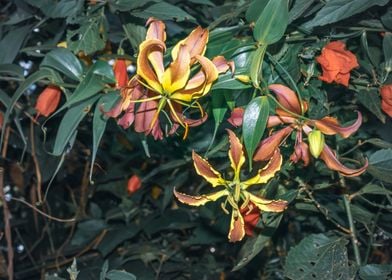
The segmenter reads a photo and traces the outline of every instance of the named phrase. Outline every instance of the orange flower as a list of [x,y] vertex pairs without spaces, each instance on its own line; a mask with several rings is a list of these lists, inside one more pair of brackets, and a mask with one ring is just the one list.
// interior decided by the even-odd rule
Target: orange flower
[[128,77],[126,61],[123,59],[117,59],[115,62],[114,66],[113,64],[113,69],[116,81],[116,88],[122,88],[128,85]]
[[142,183],[140,177],[136,176],[138,175],[132,175],[128,181],[127,186],[127,191],[129,195],[133,194],[135,192],[139,189],[140,189]]
[[326,45],[322,50],[321,55],[316,58],[317,62],[321,65],[323,72],[322,76],[319,77],[319,79],[328,83],[332,83],[334,81],[339,84],[341,84],[348,87],[348,84],[350,76],[350,71],[354,68],[359,66],[356,56],[351,52],[345,49],[345,44],[341,41],[335,41]]
[[390,85],[385,85],[380,88],[381,99],[382,99],[381,103],[381,107],[383,111],[391,117],[392,117],[392,84],[388,84]]
[[37,112],[37,117],[41,115],[47,117],[54,112],[57,108],[59,104],[61,97],[61,90],[58,86],[50,85],[45,88],[45,89],[39,96],[37,100],[37,102],[35,108]]
[[[318,120],[306,119],[304,120],[300,118],[307,109],[306,103],[303,104],[304,109],[301,113],[301,105],[296,93],[289,88],[285,86],[277,84],[273,84],[268,87],[276,96],[278,101],[287,111],[277,108],[275,116],[269,116],[267,127],[274,127],[280,125],[287,125],[265,139],[261,143],[254,156],[254,161],[263,161],[267,160],[278,150],[280,145],[282,145],[292,132],[296,131],[296,142],[294,147],[294,151],[290,158],[295,163],[302,160],[305,166],[309,165],[311,155],[324,161],[328,168],[339,172],[341,175],[349,177],[358,176],[367,170],[368,160],[360,169],[352,169],[345,166],[339,162],[334,152],[324,142],[323,135],[339,135],[346,139],[358,130],[362,122],[362,114],[358,112],[358,119],[352,124],[345,127],[341,126],[336,118],[328,116]],[[307,136],[309,145],[303,141],[303,133]]]
[[243,108],[237,107],[232,110],[230,118],[227,119],[228,122],[235,127],[239,127],[242,126],[242,125],[244,110]]

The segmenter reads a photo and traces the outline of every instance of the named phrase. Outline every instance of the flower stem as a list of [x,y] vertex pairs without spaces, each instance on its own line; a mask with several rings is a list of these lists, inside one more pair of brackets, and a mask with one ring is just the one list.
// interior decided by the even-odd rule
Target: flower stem
[[354,224],[351,210],[350,205],[349,195],[344,195],[343,198],[349,223],[351,240],[352,241],[355,259],[356,262],[359,267],[361,265],[361,261],[358,243],[359,243],[357,238],[356,236],[356,232]]

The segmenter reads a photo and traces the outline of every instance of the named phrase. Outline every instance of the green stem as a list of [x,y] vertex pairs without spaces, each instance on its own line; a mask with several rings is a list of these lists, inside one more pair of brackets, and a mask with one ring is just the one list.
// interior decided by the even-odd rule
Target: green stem
[[298,88],[296,83],[286,69],[269,53],[267,51],[266,53],[268,57],[271,62],[279,67],[286,75],[296,92],[298,97],[301,109],[301,115],[304,111],[304,108],[301,94],[299,88]]
[[356,236],[356,230],[354,224],[352,215],[351,210],[349,197],[348,195],[344,195],[343,198],[349,223],[351,240],[352,241],[355,259],[356,262],[359,267],[361,265],[361,261],[358,243],[358,240]]

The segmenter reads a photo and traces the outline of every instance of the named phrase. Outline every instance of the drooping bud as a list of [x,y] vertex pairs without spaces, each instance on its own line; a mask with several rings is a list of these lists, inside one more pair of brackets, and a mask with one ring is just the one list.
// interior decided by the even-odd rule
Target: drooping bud
[[47,117],[53,113],[57,108],[59,104],[61,97],[61,90],[58,86],[50,85],[45,88],[45,89],[39,96],[37,100],[37,102],[35,108],[38,114],[38,116],[41,115]]
[[126,61],[123,59],[117,59],[113,67],[113,69],[116,81],[116,86],[117,88],[121,88],[126,86],[128,82],[128,77]]
[[242,82],[247,84],[250,83],[251,80],[249,76],[247,75],[235,75],[235,79],[236,79]]
[[323,150],[325,142],[324,134],[320,131],[318,130],[312,130],[308,135],[309,148],[312,155],[316,158],[318,158]]
[[129,195],[133,194],[135,192],[139,189],[140,189],[141,185],[141,179],[137,175],[133,175],[128,181],[127,186],[127,191]]

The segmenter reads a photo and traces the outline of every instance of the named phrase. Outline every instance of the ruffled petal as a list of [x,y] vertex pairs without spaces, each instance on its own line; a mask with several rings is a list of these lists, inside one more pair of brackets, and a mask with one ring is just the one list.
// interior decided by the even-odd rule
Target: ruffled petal
[[340,135],[344,138],[348,138],[350,136],[358,130],[362,123],[362,115],[358,110],[357,112],[358,116],[357,119],[352,125],[345,127],[340,126],[340,125],[336,118],[330,117],[326,117],[320,120],[318,120],[314,121],[314,125],[323,133],[327,135],[333,135],[338,134]]
[[293,130],[292,126],[288,126],[284,128],[279,130],[268,137],[262,141],[257,149],[255,154],[253,158],[254,161],[262,161],[269,160],[288,135],[290,135]]
[[275,176],[276,172],[280,170],[282,163],[282,157],[279,151],[280,150],[276,150],[272,157],[265,167],[259,170],[258,171],[257,175],[243,182],[243,188],[246,189],[250,186],[252,185],[265,183]]
[[229,137],[230,148],[228,152],[228,153],[231,164],[231,166],[233,170],[235,175],[234,180],[239,180],[240,172],[240,170],[242,166],[245,162],[245,158],[243,150],[243,146],[238,138],[234,133],[234,132],[228,129],[227,130]]
[[254,195],[253,194],[249,192],[245,192],[245,196],[249,196],[249,200],[261,211],[270,212],[281,212],[285,210],[288,204],[288,202],[284,200],[271,200],[267,199]]
[[244,238],[245,234],[244,220],[239,210],[237,209],[233,209],[232,214],[230,225],[230,228],[228,236],[229,242],[236,242],[240,241]]
[[[274,92],[277,97],[278,102],[285,108],[290,111],[297,114],[301,114],[301,106],[298,98],[296,93],[289,88],[283,85],[279,84],[273,84],[268,86],[269,89]],[[293,116],[279,108],[277,108],[276,111],[279,116]]]
[[224,190],[212,193],[207,195],[193,196],[189,195],[179,192],[178,193],[174,187],[173,192],[176,198],[181,202],[191,206],[201,206],[207,203],[208,202],[215,201],[220,198],[224,196],[227,196],[228,194],[227,190]]
[[341,163],[339,161],[333,151],[326,145],[324,145],[324,148],[321,154],[320,153],[320,158],[324,161],[328,168],[335,171],[339,172],[341,175],[349,177],[353,177],[358,176],[365,172],[368,166],[368,160],[366,159],[364,166],[358,169],[352,169],[345,166]]
[[204,159],[196,153],[193,150],[192,155],[192,157],[194,162],[194,166],[198,175],[202,176],[205,180],[209,182],[214,187],[225,184],[225,180],[221,177],[221,174],[217,171]]

